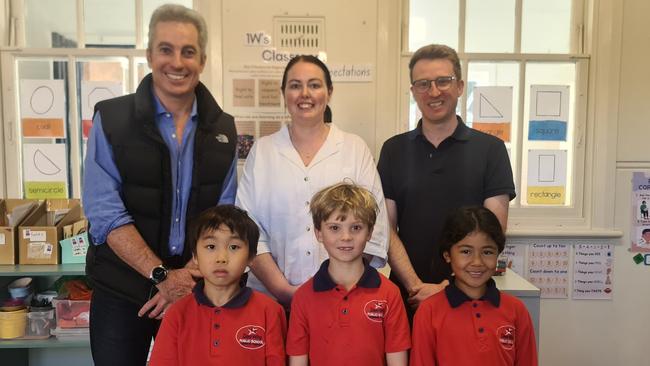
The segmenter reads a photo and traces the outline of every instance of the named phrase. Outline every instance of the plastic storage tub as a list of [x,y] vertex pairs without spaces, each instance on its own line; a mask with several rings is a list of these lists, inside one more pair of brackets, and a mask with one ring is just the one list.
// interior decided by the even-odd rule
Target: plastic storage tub
[[55,326],[55,310],[53,308],[46,310],[39,310],[35,311],[32,309],[27,315],[28,321],[25,335],[28,337],[48,338],[50,335],[50,329],[53,329]]
[[54,299],[53,304],[55,308],[56,316],[57,326],[61,328],[74,328],[87,327],[89,326],[90,304],[90,300],[80,300],[58,299]]

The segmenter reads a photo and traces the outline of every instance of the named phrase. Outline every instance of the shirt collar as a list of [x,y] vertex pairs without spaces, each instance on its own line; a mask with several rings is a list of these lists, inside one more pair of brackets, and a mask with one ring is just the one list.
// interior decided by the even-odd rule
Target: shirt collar
[[[153,85],[152,87],[152,93],[154,101],[154,106],[155,114],[156,116],[160,116],[162,114],[169,113],[165,108],[160,101],[160,100],[153,90]],[[190,116],[192,121],[196,120],[197,112],[197,99],[195,96],[192,106],[192,108]]]
[[[447,299],[449,303],[452,308],[456,308],[463,304],[465,301],[474,301],[459,289],[455,284],[453,277],[449,285],[445,287],[445,292]],[[487,285],[485,294],[478,300],[486,300],[493,304],[494,306],[498,308],[500,304],[500,293],[496,286],[495,282],[491,277],[486,284]]]
[[[234,297],[221,307],[224,308],[232,308],[230,309],[240,308],[246,305],[252,294],[251,288],[247,287],[243,287]],[[204,292],[204,280],[199,280],[194,287],[192,291],[196,301],[201,305],[212,307],[216,307],[207,297]]]
[[[314,275],[313,282],[313,288],[315,292],[319,292],[328,291],[334,289],[337,285],[332,279],[328,272],[329,263],[329,259],[322,263],[318,272]],[[378,288],[382,282],[376,269],[372,267],[364,260],[364,271],[356,286],[367,288]]]
[[[456,116],[458,123],[456,128],[450,137],[456,140],[460,141],[464,141],[468,140],[472,129],[468,128],[460,116]],[[421,136],[425,138],[422,131],[422,119],[420,119],[415,129],[410,131],[408,135],[411,140],[417,139],[415,137]]]

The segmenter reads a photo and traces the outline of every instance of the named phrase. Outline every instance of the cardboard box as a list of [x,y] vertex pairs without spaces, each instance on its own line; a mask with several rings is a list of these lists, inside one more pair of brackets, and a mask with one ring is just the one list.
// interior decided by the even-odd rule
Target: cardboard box
[[[17,263],[18,255],[18,241],[17,237],[18,231],[18,226],[38,205],[42,203],[37,200],[25,199],[0,199],[0,265],[11,265]],[[7,214],[13,214],[16,207],[18,210],[26,209],[20,220],[12,224],[8,220]],[[26,208],[28,204],[34,204],[31,208]]]
[[[59,242],[63,237],[63,226],[69,225],[79,220],[81,211],[78,199],[48,199],[25,219],[19,227],[18,233],[19,247],[19,264],[56,264],[60,263],[60,257]],[[55,213],[63,209],[69,209],[55,224],[53,221]]]

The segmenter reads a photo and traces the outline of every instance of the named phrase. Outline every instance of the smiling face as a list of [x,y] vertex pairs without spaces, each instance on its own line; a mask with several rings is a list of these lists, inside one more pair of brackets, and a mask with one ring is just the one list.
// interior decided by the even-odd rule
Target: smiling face
[[285,99],[285,104],[293,122],[309,121],[316,122],[323,122],[325,109],[330,100],[331,92],[328,88],[325,79],[324,71],[314,63],[299,61],[288,70],[286,78],[286,85],[283,91]]
[[[461,80],[453,80],[450,88],[444,91],[439,91],[433,82],[429,91],[422,93],[418,92],[411,87],[412,94],[422,114],[423,122],[438,125],[448,123],[455,123],[456,119],[456,107],[458,102],[458,98],[462,95],[464,88],[464,82]],[[434,80],[440,77],[456,76],[454,70],[452,62],[446,59],[421,59],[413,65],[412,76],[412,80],[415,81],[425,79],[430,80]]]
[[443,253],[443,256],[447,263],[450,263],[457,287],[472,299],[478,299],[485,294],[487,281],[491,278],[496,269],[498,253],[498,248],[496,243],[484,233],[479,231],[474,231],[466,236],[460,241],[452,246],[450,250]]
[[346,262],[352,262],[360,260],[367,242],[370,239],[372,232],[366,224],[357,218],[350,212],[344,214],[339,210],[335,210],[330,217],[322,222],[320,229],[315,229],[315,233],[318,241],[322,243],[327,251],[331,261]]
[[172,22],[158,22],[155,27],[155,34],[151,48],[147,50],[147,58],[148,64],[152,71],[154,90],[163,103],[172,99],[187,101],[193,100],[195,88],[199,82],[199,77],[205,65],[205,58],[201,56],[201,52],[198,40],[198,31],[192,23]]
[[237,234],[232,232],[226,225],[222,225],[216,230],[208,230],[202,233],[197,242],[196,251],[193,257],[193,262],[198,265],[199,270],[204,277],[206,291],[210,291],[210,289],[230,289],[239,287],[239,281],[249,261],[249,249],[247,244]]

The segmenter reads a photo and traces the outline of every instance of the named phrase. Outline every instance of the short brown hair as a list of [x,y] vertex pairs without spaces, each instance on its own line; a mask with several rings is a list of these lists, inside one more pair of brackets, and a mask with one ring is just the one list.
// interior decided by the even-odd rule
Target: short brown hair
[[328,219],[337,210],[342,214],[338,218],[342,220],[346,220],[346,214],[350,213],[367,225],[369,230],[373,229],[377,218],[378,208],[375,198],[368,190],[358,185],[346,182],[342,182],[325,188],[315,194],[312,199],[310,205],[310,210],[315,228],[321,230],[321,223]]
[[419,48],[412,56],[409,63],[410,81],[413,82],[412,72],[415,65],[419,60],[425,59],[429,60],[444,59],[449,60],[453,66],[455,76],[458,81],[462,80],[462,74],[460,60],[455,50],[449,46],[437,44],[431,44]]

